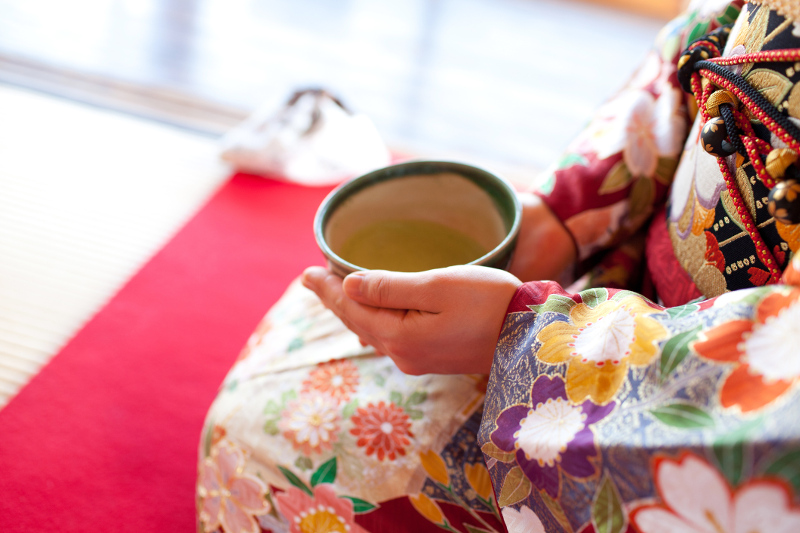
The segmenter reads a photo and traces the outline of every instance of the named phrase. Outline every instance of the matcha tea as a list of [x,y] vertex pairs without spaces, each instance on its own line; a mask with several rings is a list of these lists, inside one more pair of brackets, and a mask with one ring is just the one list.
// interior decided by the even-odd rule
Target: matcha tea
[[469,263],[484,255],[489,251],[467,235],[438,223],[420,220],[386,220],[370,224],[353,234],[343,245],[337,254],[347,261],[366,269],[380,269],[407,272],[415,272]]

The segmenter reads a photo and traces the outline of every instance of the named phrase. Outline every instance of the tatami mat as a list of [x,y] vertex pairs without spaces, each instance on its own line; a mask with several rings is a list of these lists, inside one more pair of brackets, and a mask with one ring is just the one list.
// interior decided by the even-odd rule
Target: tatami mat
[[4,406],[69,339],[192,214],[226,177],[228,171],[218,162],[216,140],[158,124],[0,85],[0,407]]

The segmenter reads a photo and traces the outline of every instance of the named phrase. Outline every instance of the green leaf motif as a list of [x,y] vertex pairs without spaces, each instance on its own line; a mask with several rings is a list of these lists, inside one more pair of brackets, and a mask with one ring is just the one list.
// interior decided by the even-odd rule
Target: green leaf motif
[[665,310],[671,319],[678,319],[683,318],[692,314],[696,311],[699,310],[699,306],[695,304],[688,304],[680,306],[671,308]]
[[370,503],[370,502],[355,497],[349,496],[342,496],[342,498],[347,499],[353,502],[354,510],[354,514],[361,514],[370,512],[379,508],[379,505]]
[[697,24],[691,31],[685,41],[690,43],[696,40],[707,33],[708,33],[709,23],[708,21]]
[[595,527],[596,533],[620,533],[626,530],[627,524],[627,517],[617,490],[610,478],[606,475],[595,498],[592,508],[592,521]]
[[282,406],[273,400],[269,400],[265,406],[263,411],[265,414],[278,415],[282,412]]
[[763,423],[764,418],[760,417],[743,423],[734,430],[717,437],[712,447],[713,454],[720,471],[728,480],[735,487],[743,478],[747,468],[745,443],[749,440],[750,434],[759,429]]
[[287,352],[290,352],[295,351],[303,347],[304,345],[304,341],[300,338],[294,338],[289,344],[287,348]]
[[717,17],[717,21],[718,21],[720,25],[725,25],[735,21],[738,18],[740,11],[736,6],[729,5],[721,15]]
[[505,507],[515,504],[527,498],[531,491],[532,485],[519,466],[510,470],[506,476],[498,499],[498,506]]
[[264,432],[270,436],[274,436],[279,434],[278,419],[270,419],[265,422],[264,427]]
[[576,302],[570,298],[560,295],[551,295],[544,304],[538,305],[532,305],[528,306],[529,309],[540,314],[547,312],[553,312],[568,316],[571,310],[576,304]]
[[597,307],[600,304],[608,300],[608,290],[600,288],[602,289],[590,289],[580,292],[583,303],[593,309]]
[[384,376],[380,374],[376,374],[373,378],[376,384],[381,387],[385,385],[386,380]]
[[356,411],[358,407],[358,400],[354,399],[345,405],[342,412],[342,418],[346,419],[350,418]]
[[284,405],[289,401],[293,400],[297,398],[297,392],[293,389],[288,391],[287,391],[282,394],[281,399],[282,405]]
[[705,411],[695,406],[684,403],[677,402],[653,409],[650,413],[663,423],[669,426],[677,428],[686,429],[706,428],[715,426],[714,419]]
[[664,345],[661,352],[660,363],[660,373],[662,381],[668,377],[684,360],[690,351],[690,345],[696,338],[703,325],[697,325],[692,329],[676,335],[668,340]]
[[390,402],[398,406],[402,406],[402,396],[400,392],[396,391],[391,391],[389,397]]
[[303,471],[309,470],[313,468],[313,461],[309,457],[300,455],[296,460],[294,464],[299,469]]
[[467,529],[468,533],[492,533],[485,529],[473,526],[470,524],[464,523],[465,528]]
[[781,456],[769,465],[764,472],[765,474],[780,477],[789,482],[793,487],[795,492],[800,491],[800,450],[793,450]]
[[298,477],[292,472],[286,468],[282,466],[278,466],[279,469],[287,479],[290,484],[302,490],[308,494],[308,495],[313,497],[313,491]]
[[334,455],[334,457],[322,464],[312,475],[310,480],[313,487],[321,483],[333,483],[337,474],[337,459]]
[[736,443],[715,443],[712,448],[715,459],[721,472],[728,480],[732,486],[736,486],[742,478],[743,470],[745,465],[744,456],[744,446],[741,441]]
[[411,394],[405,404],[409,406],[416,405],[423,403],[427,398],[427,393],[422,391],[418,391]]
[[640,295],[632,291],[624,290],[620,290],[610,297],[610,300],[617,302],[621,301],[631,296],[635,296],[641,299],[647,300]]
[[425,417],[424,416],[423,412],[421,410],[413,409],[406,409],[406,413],[409,417],[410,419],[415,420],[420,420]]
[[564,155],[557,161],[556,166],[559,169],[567,168],[576,165],[585,166],[589,163],[586,157],[578,153],[568,153]]
[[555,175],[552,171],[548,173],[543,175],[536,179],[537,190],[541,193],[545,195],[549,194],[553,191],[555,183]]

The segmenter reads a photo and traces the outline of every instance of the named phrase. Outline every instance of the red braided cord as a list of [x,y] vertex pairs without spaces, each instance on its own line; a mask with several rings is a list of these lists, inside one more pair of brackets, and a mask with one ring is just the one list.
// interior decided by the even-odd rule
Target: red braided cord
[[782,49],[780,50],[772,50],[727,57],[715,57],[708,60],[720,65],[725,66],[761,62],[779,62],[800,61],[800,49]]
[[727,163],[724,158],[717,158],[720,169],[724,176],[729,194],[740,218],[745,227],[745,229],[752,239],[755,245],[757,253],[762,262],[770,270],[770,278],[768,284],[775,284],[780,283],[782,272],[778,267],[773,255],[766,246],[763,239],[759,233],[750,213],[746,206],[736,185],[735,179],[731,173]]
[[754,115],[773,133],[777,135],[787,146],[799,153],[800,153],[800,141],[794,138],[783,128],[753,103],[749,96],[733,84],[729,84],[725,78],[705,69],[700,69],[700,74],[718,86],[726,89],[730,91],[749,109],[753,110]]
[[[706,108],[706,103],[709,97],[716,89],[715,85],[729,90],[750,109],[756,108],[754,113],[758,119],[796,150],[799,145],[788,133],[752,103],[748,96],[724,78],[702,68],[701,71],[693,73],[691,80],[692,91],[698,96],[698,107],[704,122],[710,118]],[[753,241],[760,260],[768,268],[770,275],[768,284],[780,283],[782,273],[774,257],[759,232],[752,215],[744,202],[734,177],[725,158],[717,157],[718,164],[726,183],[726,188],[746,231]],[[771,151],[771,145],[756,136],[749,118],[743,113],[734,108],[734,115],[737,125],[742,133],[740,137],[747,151],[748,156],[758,177],[769,187],[774,187],[776,181],[767,172],[761,156]],[[702,87],[703,76],[713,83]]]
[[713,57],[717,57],[721,55],[721,53],[717,45],[710,41],[706,40],[696,41],[689,46],[688,50],[692,50],[700,46],[704,46],[710,50],[713,54],[712,58]]

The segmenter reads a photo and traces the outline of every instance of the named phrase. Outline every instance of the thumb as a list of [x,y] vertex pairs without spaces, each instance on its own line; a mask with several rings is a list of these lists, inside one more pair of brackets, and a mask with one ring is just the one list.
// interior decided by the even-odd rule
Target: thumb
[[426,281],[424,273],[407,273],[377,270],[371,270],[350,274],[344,279],[343,288],[348,297],[364,305],[381,308],[427,310],[422,308],[425,300],[423,285]]

